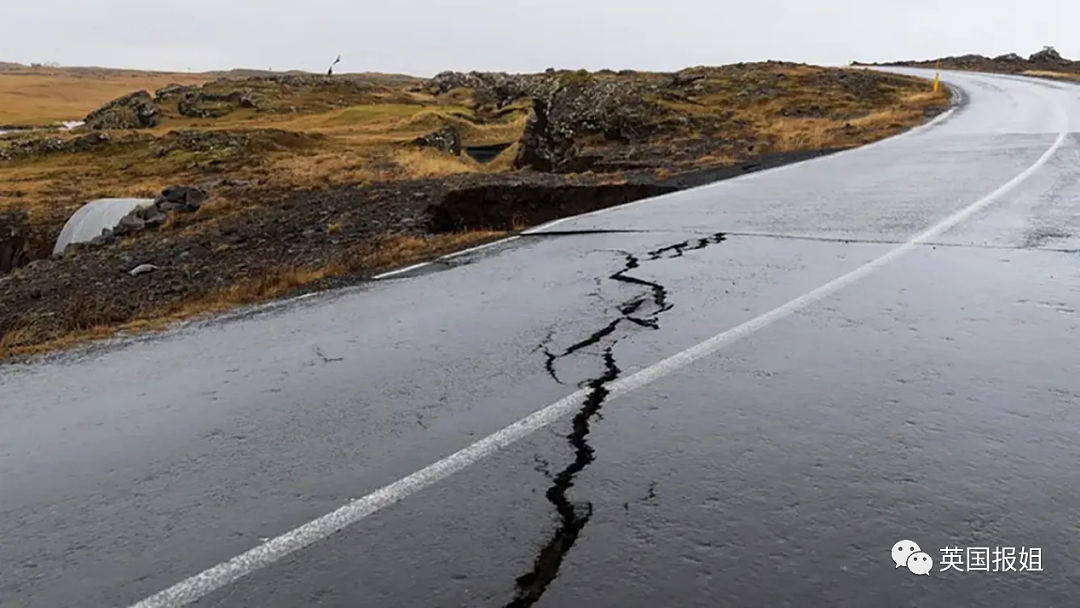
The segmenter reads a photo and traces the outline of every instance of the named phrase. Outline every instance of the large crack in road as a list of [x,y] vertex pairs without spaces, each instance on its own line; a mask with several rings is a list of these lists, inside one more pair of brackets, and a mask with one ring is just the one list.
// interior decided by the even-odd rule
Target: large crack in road
[[[557,361],[598,343],[618,330],[619,326],[626,322],[652,329],[659,329],[658,320],[659,315],[670,310],[672,305],[668,303],[666,288],[660,284],[628,275],[629,272],[640,267],[642,261],[639,257],[627,252],[621,252],[625,257],[624,267],[607,278],[619,282],[647,287],[650,294],[634,297],[617,306],[621,316],[613,320],[584,339],[572,345],[559,354],[552,353],[545,344],[540,345],[546,357],[545,367],[550,376],[561,384],[555,366]],[[726,237],[724,233],[717,233],[708,237],[685,241],[648,252],[645,256],[646,261],[682,257],[685,252],[702,249],[724,241]],[[651,300],[657,309],[647,317],[634,316]]]
[[[504,608],[525,608],[534,606],[558,575],[562,563],[593,514],[592,503],[574,504],[567,495],[577,475],[595,460],[595,453],[588,441],[592,420],[597,417],[609,393],[607,386],[622,374],[613,351],[619,338],[613,338],[602,351],[603,373],[584,382],[589,391],[572,422],[572,429],[566,439],[574,454],[574,460],[551,478],[552,483],[544,494],[558,514],[558,525],[547,541],[540,548],[529,572],[516,578],[516,595]],[[708,237],[689,240],[647,252],[643,257],[624,252],[624,267],[607,278],[614,281],[646,288],[646,293],[631,298],[618,305],[619,316],[557,354],[550,351],[546,344],[540,345],[545,355],[545,368],[552,378],[561,383],[555,367],[557,361],[600,343],[613,335],[626,323],[655,330],[660,328],[659,316],[672,309],[667,288],[662,284],[630,275],[633,270],[640,268],[643,262],[682,257],[686,252],[705,248],[725,241],[723,232]]]

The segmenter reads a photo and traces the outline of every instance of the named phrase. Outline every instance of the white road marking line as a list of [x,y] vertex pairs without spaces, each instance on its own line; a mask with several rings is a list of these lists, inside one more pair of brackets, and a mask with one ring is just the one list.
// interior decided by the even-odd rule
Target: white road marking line
[[498,245],[507,243],[516,240],[521,237],[515,235],[484,244],[476,246],[463,250],[443,255],[431,261],[414,264],[410,266],[376,275],[371,279],[375,280],[380,280],[388,278],[432,265],[440,261],[450,259],[478,251]]
[[437,259],[441,260],[445,260],[476,252],[499,245],[514,241],[520,239],[520,236],[515,235],[484,244],[460,251],[444,255]]
[[371,278],[374,280],[379,280],[402,274],[406,273],[410,271],[431,265],[434,262],[422,262],[399,269],[376,275]]
[[[180,608],[277,561],[284,557],[307,547],[476,463],[576,410],[589,391],[582,389],[479,441],[400,480],[353,501],[330,513],[290,531],[139,602],[130,608]],[[1034,164],[988,195],[952,215],[885,254],[785,304],[633,374],[608,384],[609,400],[630,393],[716,352],[727,345],[783,319],[879,270],[927,240],[935,238],[986,207],[1027,179],[1046,164],[1068,137],[1067,125],[1053,143]],[[1067,119],[1060,105],[1056,105],[1059,116]]]

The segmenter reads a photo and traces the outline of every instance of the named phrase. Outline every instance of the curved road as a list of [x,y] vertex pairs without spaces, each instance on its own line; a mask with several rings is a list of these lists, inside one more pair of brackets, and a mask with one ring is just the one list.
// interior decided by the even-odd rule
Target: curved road
[[[0,607],[44,607],[541,606],[1014,606],[1074,606],[1080,587],[1080,154],[1080,86],[1010,77],[947,72],[943,78],[963,91],[964,105],[926,128],[872,146],[557,223],[533,234],[359,288],[315,296],[35,365],[0,367]],[[935,563],[926,577],[894,565],[890,550],[900,540],[914,541]],[[979,547],[990,553],[982,572]]]

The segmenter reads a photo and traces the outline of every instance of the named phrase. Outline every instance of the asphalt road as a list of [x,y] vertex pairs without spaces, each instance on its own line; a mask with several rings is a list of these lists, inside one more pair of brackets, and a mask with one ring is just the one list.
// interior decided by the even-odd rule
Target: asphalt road
[[[1075,606],[1080,589],[1080,170],[1080,87],[1008,77],[948,73],[944,79],[964,91],[964,105],[925,129],[872,146],[560,223],[538,233],[387,280],[31,365],[0,367],[0,607],[128,606],[276,607],[851,606]],[[890,550],[899,540],[914,540],[935,562],[927,577],[894,566]],[[988,548],[991,571],[969,571],[967,548]],[[941,571],[952,546],[963,551],[964,565]],[[992,562],[997,547],[1015,549],[1014,561]]]

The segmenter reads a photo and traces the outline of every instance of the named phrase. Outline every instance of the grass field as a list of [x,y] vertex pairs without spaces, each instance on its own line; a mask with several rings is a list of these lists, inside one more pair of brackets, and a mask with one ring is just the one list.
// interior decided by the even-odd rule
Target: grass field
[[82,74],[58,70],[51,74],[46,70],[0,72],[0,125],[48,125],[67,120],[81,120],[85,115],[111,100],[133,91],[143,89],[151,91],[171,83],[188,84],[199,84],[207,80],[204,76],[184,74],[117,73],[109,75]]

